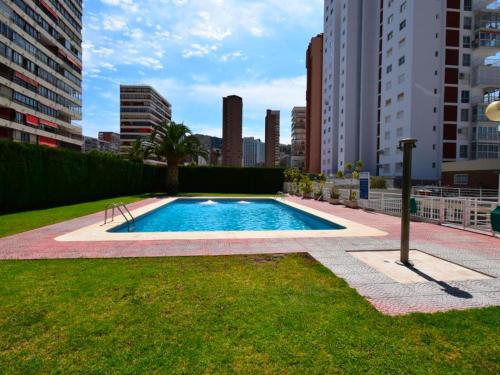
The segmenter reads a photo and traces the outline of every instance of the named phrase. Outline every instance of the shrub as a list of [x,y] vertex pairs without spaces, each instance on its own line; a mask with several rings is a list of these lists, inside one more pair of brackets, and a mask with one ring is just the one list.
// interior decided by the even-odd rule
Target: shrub
[[376,176],[372,176],[370,182],[370,187],[373,189],[386,189],[387,187],[386,180],[384,177]]
[[248,194],[274,194],[283,189],[284,177],[284,169],[280,168],[252,168],[230,167],[198,167],[187,166],[179,168],[179,191],[186,193],[191,192],[221,193]]
[[164,190],[165,168],[144,165],[123,160],[114,155],[96,152],[88,154],[83,154],[69,150],[53,149],[36,145],[16,143],[9,141],[0,141],[0,213],[44,208],[96,200],[124,195],[137,194]]
[[341,196],[340,192],[336,186],[332,186],[331,190],[330,191],[330,198],[333,199],[339,199]]
[[308,196],[312,193],[313,189],[313,185],[311,179],[307,176],[305,176],[301,179],[300,184],[300,190],[301,192],[304,196]]
[[301,173],[299,169],[297,168],[286,168],[284,172],[284,177],[286,182],[293,182],[301,178]]

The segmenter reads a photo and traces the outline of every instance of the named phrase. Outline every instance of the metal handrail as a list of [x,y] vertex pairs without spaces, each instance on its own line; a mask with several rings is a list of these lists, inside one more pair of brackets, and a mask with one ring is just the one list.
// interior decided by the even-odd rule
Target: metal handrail
[[[133,215],[131,213],[128,208],[124,203],[120,202],[121,203],[116,203],[110,204],[106,206],[105,215],[105,219],[104,224],[105,226],[108,222],[108,211],[111,209],[112,210],[111,215],[111,219],[109,222],[113,222],[114,220],[115,213],[115,209],[117,209],[126,221],[128,228],[129,233],[131,229],[131,226],[133,231],[135,228],[135,219]],[[129,216],[128,218],[126,214],[130,215]],[[122,209],[123,207],[124,211]]]

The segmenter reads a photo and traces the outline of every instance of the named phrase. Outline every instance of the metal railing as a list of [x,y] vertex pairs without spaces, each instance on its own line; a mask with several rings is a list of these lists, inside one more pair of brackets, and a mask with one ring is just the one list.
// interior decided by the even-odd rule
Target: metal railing
[[[484,201],[477,198],[455,198],[433,197],[413,196],[416,202],[416,212],[412,213],[412,217],[418,219],[439,224],[444,224],[477,230],[494,234],[491,225],[491,212],[497,207],[498,203],[490,201]],[[380,198],[367,200],[360,200],[358,205],[362,208],[397,216],[401,216],[402,201],[401,197],[387,196],[382,195]]]
[[411,194],[418,196],[445,197],[443,198],[476,198],[480,200],[489,201],[493,201],[497,202],[500,201],[499,191],[492,189],[484,189],[462,188],[449,187],[429,186],[414,186]]
[[121,203],[116,203],[110,204],[106,207],[105,214],[104,224],[105,226],[108,222],[108,211],[111,210],[111,218],[109,222],[113,222],[115,215],[115,209],[119,211],[119,212],[125,220],[127,224],[128,230],[129,232],[135,230],[135,219],[130,212],[128,208],[124,203],[120,202]]

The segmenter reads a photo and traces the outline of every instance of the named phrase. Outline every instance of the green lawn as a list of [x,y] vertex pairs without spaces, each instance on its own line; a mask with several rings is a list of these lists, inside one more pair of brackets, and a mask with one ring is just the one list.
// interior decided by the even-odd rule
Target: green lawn
[[0,262],[0,374],[59,373],[129,373],[168,373],[325,374],[329,373],[418,374],[500,374],[500,308],[494,308],[429,315],[415,315],[394,318],[381,315],[353,290],[320,265],[303,255],[255,256],[101,260],[75,260],[20,262],[12,261]]
[[130,196],[120,197],[66,206],[57,207],[48,209],[29,211],[5,215],[0,215],[0,238],[22,232],[53,224],[61,222],[94,213],[104,210],[107,205],[111,203],[120,202],[127,204],[147,198],[150,195],[143,195],[141,196]]

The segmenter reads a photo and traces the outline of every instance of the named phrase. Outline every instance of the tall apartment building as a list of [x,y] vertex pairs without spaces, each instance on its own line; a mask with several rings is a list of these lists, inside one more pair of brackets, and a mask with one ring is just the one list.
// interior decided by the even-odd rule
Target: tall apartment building
[[223,98],[223,140],[222,163],[226,166],[242,166],[242,132],[243,110],[243,101],[241,97],[234,95]]
[[306,140],[306,107],[294,107],[292,111],[292,118],[291,141],[291,166],[303,170],[305,162]]
[[265,123],[265,165],[270,168],[272,167],[279,166],[280,158],[280,111],[267,110],[266,114]]
[[434,181],[440,180],[442,162],[483,158],[499,158],[500,138],[497,125],[490,122],[484,116],[485,105],[500,97],[500,70],[494,58],[500,47],[500,41],[496,36],[500,30],[500,12],[488,7],[495,1],[485,0],[381,0],[373,1],[351,0],[325,0],[324,32],[325,38],[323,80],[323,131],[322,168],[324,172],[331,173],[344,168],[346,162],[365,161],[365,169],[384,176],[402,176],[402,154],[398,147],[398,140],[410,137],[418,139],[413,165],[413,175],[415,179]]
[[73,120],[81,120],[82,94],[82,0],[48,1],[0,0],[0,137],[16,141],[78,150],[82,147],[82,127],[73,124]]
[[309,173],[321,173],[321,154],[322,128],[322,94],[323,60],[323,35],[319,33],[316,37],[312,38],[307,50],[306,58],[307,78],[306,107],[306,141],[305,164],[305,171]]
[[127,153],[127,151],[137,139],[144,139],[149,137],[153,131],[155,127],[172,120],[172,105],[152,87],[144,85],[120,85],[120,131],[121,153]]
[[199,156],[197,161],[199,165],[219,165],[218,157],[221,153],[223,143],[222,138],[199,134],[193,135],[199,140],[203,148],[208,154],[208,158],[206,159],[200,156]]
[[98,139],[101,141],[109,143],[109,151],[115,153],[119,153],[120,151],[120,134],[112,132],[99,132],[98,135]]
[[256,139],[253,137],[244,137],[243,140],[243,167],[253,167],[262,166],[265,161],[265,145],[260,139]]

